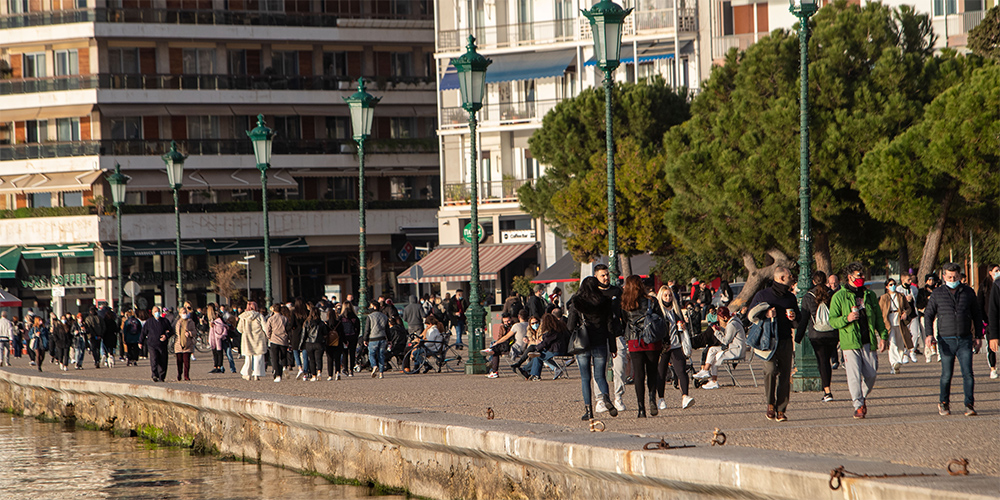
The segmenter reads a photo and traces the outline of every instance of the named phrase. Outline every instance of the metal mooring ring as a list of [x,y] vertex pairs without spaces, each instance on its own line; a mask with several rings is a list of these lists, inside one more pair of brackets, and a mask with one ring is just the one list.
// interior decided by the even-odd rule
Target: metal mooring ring
[[589,430],[592,432],[601,432],[605,431],[606,427],[602,421],[595,419],[591,419],[589,425]]
[[486,417],[488,420],[492,420],[495,418],[495,414],[492,408],[488,407],[486,410]]
[[[954,459],[948,462],[946,467],[949,474],[953,476],[964,475],[968,475],[968,460],[964,458],[960,459]],[[958,466],[958,470],[953,470],[952,465]]]
[[725,433],[721,432],[719,428],[715,428],[711,441],[712,446],[719,445],[725,445],[726,441],[726,437]]

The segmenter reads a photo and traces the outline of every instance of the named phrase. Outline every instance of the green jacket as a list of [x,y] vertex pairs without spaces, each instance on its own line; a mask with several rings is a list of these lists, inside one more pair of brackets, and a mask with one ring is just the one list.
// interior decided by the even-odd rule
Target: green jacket
[[888,333],[884,324],[876,296],[871,290],[865,290],[864,301],[868,326],[863,331],[858,321],[848,323],[847,318],[855,304],[855,296],[846,286],[842,286],[833,296],[829,307],[830,311],[829,324],[833,327],[838,329],[841,349],[845,350],[860,349],[863,344],[869,344],[872,350],[877,349],[878,339],[888,340]]

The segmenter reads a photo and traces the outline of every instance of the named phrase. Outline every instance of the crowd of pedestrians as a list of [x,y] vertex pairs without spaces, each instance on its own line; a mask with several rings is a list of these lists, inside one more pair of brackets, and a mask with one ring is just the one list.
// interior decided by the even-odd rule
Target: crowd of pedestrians
[[[884,282],[878,296],[862,263],[847,264],[841,276],[815,271],[811,276],[812,288],[798,301],[795,277],[788,268],[775,267],[772,280],[741,308],[731,308],[735,297],[727,282],[720,283],[716,292],[707,282],[692,279],[688,288],[672,280],[654,290],[640,276],[628,276],[621,287],[611,284],[608,267],[599,264],[564,305],[559,287],[548,295],[540,284],[525,299],[515,292],[504,302],[500,321],[482,354],[487,357],[490,378],[499,378],[504,358],[512,371],[528,380],[540,380],[546,366],[557,379],[574,363],[580,372],[585,420],[607,411],[612,417],[625,410],[626,385],[633,385],[638,418],[654,416],[669,406],[665,392],[670,383],[681,394],[676,407],[686,409],[695,403],[690,388],[719,389],[718,370],[726,362],[742,362],[750,348],[763,357],[765,418],[786,422],[796,346],[807,339],[815,354],[825,403],[833,400],[834,371],[843,366],[854,419],[864,419],[868,412],[868,399],[879,373],[878,352],[888,352],[889,376],[901,373],[904,364],[937,360],[941,365],[938,412],[949,416],[951,384],[957,359],[961,373],[966,415],[975,415],[973,360],[985,337],[990,378],[997,378],[996,357],[1000,335],[1000,265],[988,265],[989,280],[977,292],[968,286],[958,264],[945,264],[941,276],[927,275],[922,288],[910,272]],[[314,303],[299,299],[265,309],[252,301],[237,309],[209,303],[204,309],[185,304],[176,310],[156,307],[117,314],[108,307],[91,307],[86,313],[42,316],[29,311],[23,320],[0,313],[0,367],[25,354],[40,372],[47,357],[58,370],[83,369],[89,351],[95,369],[115,367],[116,361],[137,367],[141,357],[149,360],[153,382],[165,382],[171,353],[176,363],[176,380],[188,380],[196,346],[212,350],[212,373],[237,373],[236,359],[243,358],[241,377],[256,382],[269,372],[275,383],[292,376],[308,381],[339,380],[363,370],[380,379],[393,369],[411,373],[432,368],[423,358],[443,352],[454,334],[456,348],[461,349],[469,303],[461,289],[455,295],[411,297],[401,312],[387,296],[372,302],[366,311],[357,311],[351,294],[341,303],[324,298]],[[772,333],[774,341],[765,351],[757,349],[755,329]],[[700,362],[691,358],[700,349]]]

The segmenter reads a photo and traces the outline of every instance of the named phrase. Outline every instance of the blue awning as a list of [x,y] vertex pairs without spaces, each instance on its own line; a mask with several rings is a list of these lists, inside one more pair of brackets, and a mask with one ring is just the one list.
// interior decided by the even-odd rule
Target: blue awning
[[[492,55],[487,57],[493,61],[486,73],[486,83],[493,83],[509,81],[528,80],[562,76],[577,54],[574,48],[555,51]],[[453,66],[449,66],[441,81],[440,90],[451,90],[459,88],[458,76]]]
[[[656,60],[673,58],[673,52],[667,52],[655,53],[648,47],[640,47],[638,61],[640,63],[650,62]],[[632,45],[623,45],[619,56],[621,64],[635,64],[635,57]],[[583,65],[586,67],[596,66],[596,59],[592,57]]]

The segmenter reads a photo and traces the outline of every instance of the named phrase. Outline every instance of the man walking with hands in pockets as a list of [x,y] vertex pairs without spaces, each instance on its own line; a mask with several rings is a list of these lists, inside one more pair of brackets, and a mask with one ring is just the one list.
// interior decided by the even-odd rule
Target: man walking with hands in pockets
[[876,344],[879,351],[886,351],[888,335],[875,293],[865,287],[866,270],[860,262],[851,262],[845,269],[845,285],[836,292],[831,300],[829,324],[838,330],[848,381],[848,386],[854,408],[854,419],[865,419],[867,412],[866,399],[875,383],[878,361],[876,352],[871,347]]

